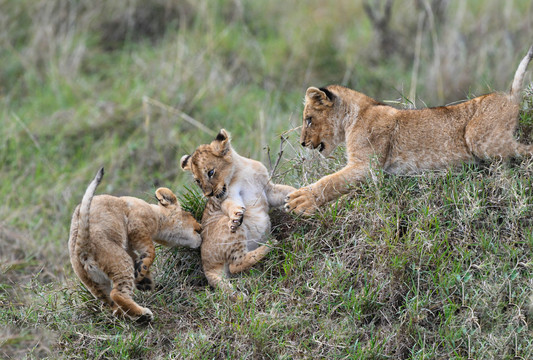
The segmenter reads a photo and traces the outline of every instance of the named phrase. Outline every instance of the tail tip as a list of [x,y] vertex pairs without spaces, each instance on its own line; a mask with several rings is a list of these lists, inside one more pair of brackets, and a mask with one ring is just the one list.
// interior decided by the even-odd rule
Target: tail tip
[[533,46],[532,44],[530,48],[529,48],[527,56],[531,59],[532,57],[533,59]]
[[95,178],[98,183],[102,180],[104,173],[104,167],[101,167],[98,171]]

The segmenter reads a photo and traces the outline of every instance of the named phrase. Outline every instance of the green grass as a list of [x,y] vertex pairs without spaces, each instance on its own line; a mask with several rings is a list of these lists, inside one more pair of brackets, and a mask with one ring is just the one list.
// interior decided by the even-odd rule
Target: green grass
[[[533,246],[531,160],[485,163],[415,176],[390,176],[376,169],[370,179],[310,219],[272,211],[272,234],[279,242],[264,261],[231,281],[249,297],[246,301],[235,303],[206,285],[198,250],[158,248],[154,267],[157,289],[150,293],[135,292],[135,300],[154,311],[155,320],[146,326],[115,318],[80,283],[71,268],[66,247],[70,217],[95,171],[103,165],[107,172],[98,192],[136,196],[152,203],[155,188],[166,185],[178,193],[182,205],[199,217],[205,204],[190,177],[179,169],[178,161],[224,126],[232,135],[232,142],[239,153],[274,165],[280,146],[280,135],[300,125],[305,88],[337,83],[355,88],[379,100],[397,104],[440,105],[493,90],[506,90],[519,60],[530,45],[531,2],[450,1],[442,18],[434,10],[435,26],[414,2],[395,2],[389,26],[400,50],[383,55],[361,1],[309,2],[268,1],[171,2],[164,0],[138,2],[32,1],[1,2],[0,25],[0,213],[0,358],[129,358],[133,359],[220,358],[352,358],[356,359],[533,358],[532,251]],[[300,148],[297,130],[284,135],[283,155],[273,180],[295,186],[306,185],[343,166],[342,148],[331,161]],[[531,141],[531,88],[529,84],[517,136],[523,141]],[[417,83],[411,84],[418,24],[424,16]],[[204,125],[199,127],[184,119],[188,116]],[[406,98],[413,86],[417,99]]]

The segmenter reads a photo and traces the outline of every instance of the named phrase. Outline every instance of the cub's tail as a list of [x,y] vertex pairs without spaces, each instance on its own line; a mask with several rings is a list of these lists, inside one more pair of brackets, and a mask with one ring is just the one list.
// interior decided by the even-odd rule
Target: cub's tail
[[531,46],[527,54],[522,60],[519,65],[516,71],[511,88],[510,94],[513,101],[519,102],[521,98],[520,96],[522,88],[523,81],[526,70],[529,63],[533,58],[533,46]]
[[89,238],[89,219],[90,209],[91,203],[95,193],[96,188],[100,183],[103,177],[104,173],[104,168],[102,167],[97,173],[95,177],[92,181],[87,188],[80,205],[79,214],[79,221],[77,241],[77,249],[81,249],[85,248],[84,244]]

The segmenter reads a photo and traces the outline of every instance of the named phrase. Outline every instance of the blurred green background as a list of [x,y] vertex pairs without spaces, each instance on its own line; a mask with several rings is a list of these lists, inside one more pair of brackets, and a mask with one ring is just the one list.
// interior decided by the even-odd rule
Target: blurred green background
[[[235,147],[244,155],[266,161],[265,145],[277,149],[279,134],[299,125],[305,88],[336,83],[357,89],[380,101],[411,102],[419,107],[441,105],[495,90],[507,90],[520,58],[531,44],[533,7],[530,1],[422,1],[237,1],[67,1],[1,0],[0,5],[0,109],[1,223],[6,226],[30,232],[37,242],[64,242],[69,213],[99,166],[106,166],[105,191],[117,194],[148,195],[154,186],[190,183],[188,176],[178,169],[177,158],[209,140],[221,126],[231,131]],[[183,118],[193,118],[211,131],[198,128]]]
[[[151,201],[155,187],[168,186],[179,193],[192,184],[190,177],[179,169],[178,158],[210,140],[222,126],[232,134],[234,146],[240,154],[268,162],[275,161],[281,134],[300,125],[303,97],[307,86],[322,86],[334,83],[354,88],[380,101],[420,107],[442,105],[496,90],[507,91],[519,61],[533,42],[533,3],[528,0],[501,1],[497,0],[317,1],[272,0],[268,1],[146,0],[113,1],[65,0],[0,0],[0,232],[1,280],[0,299],[5,302],[39,272],[38,282],[62,284],[72,276],[66,246],[71,213],[97,169],[104,165],[106,173],[99,192],[135,196]],[[289,160],[300,153],[297,131],[289,132],[284,157]],[[298,177],[289,173],[284,180],[298,187]],[[23,270],[16,272],[9,271],[14,266]],[[525,81],[531,83],[531,71]]]

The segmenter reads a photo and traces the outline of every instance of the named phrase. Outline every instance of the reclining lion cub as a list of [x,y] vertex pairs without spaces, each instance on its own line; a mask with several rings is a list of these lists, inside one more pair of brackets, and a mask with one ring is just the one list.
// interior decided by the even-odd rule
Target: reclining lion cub
[[198,185],[209,199],[202,217],[202,236],[201,255],[204,272],[209,284],[214,287],[220,287],[227,292],[233,292],[233,288],[227,279],[229,275],[241,272],[250,268],[268,253],[269,247],[264,244],[270,230],[270,220],[268,212],[271,207],[281,207],[287,194],[295,190],[293,187],[271,183],[266,167],[260,162],[240,156],[231,146],[229,135],[223,128],[210,144],[199,146],[192,155],[184,155],[180,161],[183,170],[191,171]]
[[132,197],[116,197],[108,195],[94,196],[95,191],[103,176],[103,167],[97,174],[86,190],[81,203],[75,210],[72,218],[69,241],[69,251],[71,263],[76,274],[94,296],[112,307],[114,314],[127,316],[132,319],[150,321],[154,318],[150,309],[139,306],[131,297],[135,285],[141,290],[153,289],[150,268],[155,256],[155,248],[152,240],[164,245],[173,247],[179,245],[198,249],[201,243],[201,228],[192,215],[182,210],[173,192],[167,188],[160,188],[155,192],[159,205],[151,205],[140,199]]
[[517,124],[523,79],[527,66],[533,57],[533,45],[518,66],[509,94],[495,93],[481,96],[457,105],[417,110],[401,110],[382,104],[359,92],[333,84],[322,89],[311,87],[306,92],[301,139],[302,146],[317,149],[327,157],[341,142],[346,142],[347,154],[347,165],[342,169],[288,195],[284,209],[308,215],[314,213],[320,206],[348,192],[351,186],[364,179],[369,172],[371,158],[375,158],[376,164],[389,173],[402,174],[416,173],[428,169],[440,169],[481,158],[504,158],[533,154],[533,146],[518,143],[513,137]]

